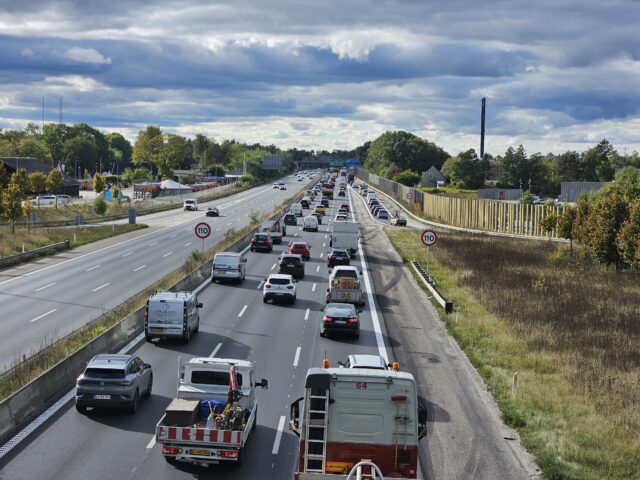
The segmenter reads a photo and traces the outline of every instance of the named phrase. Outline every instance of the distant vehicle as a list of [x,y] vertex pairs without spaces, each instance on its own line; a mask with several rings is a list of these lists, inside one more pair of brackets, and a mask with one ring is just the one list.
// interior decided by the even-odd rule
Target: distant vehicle
[[206,216],[209,217],[217,217],[219,216],[219,212],[218,208],[214,207],[208,207],[206,211]]
[[389,218],[389,214],[387,210],[381,209],[376,213],[376,217],[381,220],[388,220]]
[[355,222],[341,221],[333,223],[329,246],[334,248],[347,250],[352,258],[355,258],[358,250],[359,232],[359,224]]
[[346,195],[344,190],[340,190],[338,193],[338,197],[345,197]]
[[291,205],[290,210],[293,213],[297,216],[299,217],[303,216],[303,206],[299,203],[295,203]]
[[284,224],[287,225],[293,226],[297,225],[297,219],[296,215],[290,212],[284,215],[283,220]]
[[407,220],[403,217],[394,217],[393,219],[392,217],[390,224],[393,226],[407,226]]
[[284,184],[280,184],[280,190],[287,190],[286,185]]
[[292,304],[295,303],[296,297],[296,286],[292,275],[286,274],[271,274],[266,280],[263,286],[263,302],[266,303],[270,300],[272,301],[281,300],[285,300]]
[[329,199],[325,197],[323,197],[320,202],[321,206],[326,207],[324,208],[329,208],[330,204],[329,203]]
[[312,212],[317,213],[323,215],[324,215],[326,211],[325,210],[325,206],[321,205],[317,205],[314,209],[314,211]]
[[348,203],[341,203],[339,207],[340,210],[344,209],[345,210],[348,212],[350,212],[350,207]]
[[54,205],[56,202],[56,196],[54,195],[40,195],[30,201],[33,206],[41,206]]
[[306,209],[309,208],[311,199],[309,197],[305,197],[300,200],[300,205],[304,208]]
[[220,252],[215,254],[212,266],[212,282],[221,281],[233,280],[240,283],[245,280],[246,272],[246,268],[245,264],[247,261],[243,254],[235,252]]
[[198,209],[198,203],[196,199],[186,199],[184,202],[183,206],[183,210],[186,211],[197,211]]
[[280,187],[279,183],[273,183],[273,188],[278,189],[279,189],[279,185]]
[[305,264],[300,254],[283,253],[280,258],[279,263],[279,268],[278,273],[285,274],[289,274],[298,279],[303,279],[305,272]]
[[310,260],[310,251],[311,247],[308,246],[306,242],[292,242],[288,250],[288,253],[300,254],[304,260]]
[[338,365],[347,368],[360,368],[378,370],[387,370],[391,369],[391,364],[386,363],[383,357],[379,355],[367,354],[353,354],[348,356],[346,363],[338,362]]
[[75,405],[77,410],[82,413],[86,412],[88,407],[127,407],[131,413],[137,413],[140,399],[151,395],[153,382],[152,366],[144,362],[137,356],[127,355],[101,354],[92,358],[88,363],[83,373],[77,378],[76,383]]
[[361,279],[361,273],[356,267],[350,266],[334,266],[329,277],[329,287],[327,288],[326,299],[326,303],[350,303],[361,306],[365,305],[365,293],[363,289],[363,283]]
[[273,242],[271,238],[268,233],[255,233],[251,241],[250,249],[252,252],[257,251],[262,251],[271,252],[273,249]]
[[62,195],[56,195],[57,200],[59,204],[69,204],[71,201],[71,197],[68,195],[64,195],[60,194]]
[[350,265],[350,256],[347,250],[343,249],[333,249],[329,254],[327,258],[328,267],[331,268],[337,265]]
[[325,306],[320,335],[324,337],[333,334],[346,334],[358,339],[360,334],[360,323],[359,312],[354,305],[346,303],[329,303]]
[[268,233],[272,240],[273,244],[282,244],[283,238],[286,234],[286,230],[284,221],[279,219],[273,220],[267,220],[261,224],[260,231]]
[[319,225],[318,220],[315,216],[311,215],[309,215],[304,217],[303,222],[303,231],[310,231],[317,232],[319,227],[317,226]]
[[146,302],[144,313],[144,325],[145,341],[150,342],[153,338],[164,339],[180,339],[185,342],[189,342],[191,335],[199,332],[199,310],[203,306],[198,301],[195,293],[189,291],[173,292],[166,291],[153,294]]
[[322,224],[322,219],[323,215],[314,211],[314,212],[311,213],[311,216],[313,216],[318,220],[318,224]]
[[335,216],[334,221],[335,222],[344,222],[348,221],[348,218],[346,214],[342,213],[339,213]]

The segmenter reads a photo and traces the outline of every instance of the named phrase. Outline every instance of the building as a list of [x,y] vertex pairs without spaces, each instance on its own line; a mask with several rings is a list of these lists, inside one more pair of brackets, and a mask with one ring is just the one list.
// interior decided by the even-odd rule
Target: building
[[[29,157],[0,157],[0,160],[4,165],[10,177],[16,170],[21,169],[25,170],[27,174],[38,172],[40,172],[46,175],[54,168],[52,164],[44,162],[38,159]],[[80,182],[69,176],[63,174],[64,182],[62,193],[68,195],[78,197],[80,188]]]
[[427,171],[423,172],[421,179],[419,183],[419,187],[434,188],[439,186],[443,186],[446,182],[446,178],[435,166],[431,166]]

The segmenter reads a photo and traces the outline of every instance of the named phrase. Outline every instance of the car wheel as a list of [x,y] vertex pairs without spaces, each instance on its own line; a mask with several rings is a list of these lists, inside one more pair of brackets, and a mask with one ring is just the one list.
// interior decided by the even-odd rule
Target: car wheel
[[129,413],[134,414],[137,412],[139,403],[139,393],[138,389],[136,389],[133,400],[129,408]]
[[177,465],[178,461],[173,457],[169,457],[165,456],[164,458],[166,462],[173,466]]
[[188,343],[190,340],[191,335],[191,331],[189,327],[187,327],[187,331],[184,337],[183,338],[184,343]]
[[76,404],[75,407],[78,412],[84,414],[87,412],[87,407]]
[[320,336],[322,337],[326,337],[326,332],[323,330],[320,331]]
[[152,340],[153,339],[149,336],[145,336],[145,341],[147,342],[151,342]]
[[263,303],[266,303],[264,304],[268,303],[268,301],[266,297],[263,297]]
[[258,415],[257,406],[256,409],[254,421],[254,424],[252,426],[252,431],[255,431],[257,427],[257,413]]
[[198,333],[199,331],[199,318],[196,325],[196,326],[194,330],[194,333]]
[[150,374],[149,380],[145,394],[145,398],[149,398],[151,396],[153,384],[153,376],[154,375]]

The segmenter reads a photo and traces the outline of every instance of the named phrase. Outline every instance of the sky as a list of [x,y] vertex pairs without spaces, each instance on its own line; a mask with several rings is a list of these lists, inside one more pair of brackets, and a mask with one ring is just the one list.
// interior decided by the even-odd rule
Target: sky
[[61,97],[64,123],[83,122],[107,132],[119,131],[132,141],[145,125],[159,125],[163,131],[191,137],[200,132],[218,141],[227,139],[309,150],[352,149],[390,130],[405,130],[433,142],[452,154],[479,146],[481,98],[487,98],[485,151],[497,155],[521,143],[529,153],[584,151],[606,137],[621,153],[640,150],[640,0],[483,0],[322,0],[139,1],[129,0],[107,1],[0,0],[0,128],[23,128],[31,121],[41,125],[43,96],[45,122],[58,122]]

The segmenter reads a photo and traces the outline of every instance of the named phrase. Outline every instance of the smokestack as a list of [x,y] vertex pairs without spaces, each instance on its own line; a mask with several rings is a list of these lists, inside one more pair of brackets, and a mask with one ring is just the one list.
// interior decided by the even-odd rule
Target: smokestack
[[485,129],[485,125],[486,103],[486,98],[483,97],[481,103],[482,106],[481,111],[481,127],[480,150],[480,159],[484,158],[484,149]]

